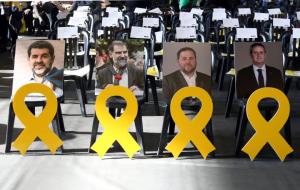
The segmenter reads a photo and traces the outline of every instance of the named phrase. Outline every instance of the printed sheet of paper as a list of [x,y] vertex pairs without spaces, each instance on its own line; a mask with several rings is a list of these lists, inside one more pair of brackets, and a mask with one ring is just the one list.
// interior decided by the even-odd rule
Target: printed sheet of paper
[[131,29],[130,37],[132,38],[145,39],[150,39],[151,37],[151,28],[142,27],[132,26]]
[[176,39],[196,39],[197,37],[196,32],[196,28],[194,27],[187,28],[185,27],[176,27]]

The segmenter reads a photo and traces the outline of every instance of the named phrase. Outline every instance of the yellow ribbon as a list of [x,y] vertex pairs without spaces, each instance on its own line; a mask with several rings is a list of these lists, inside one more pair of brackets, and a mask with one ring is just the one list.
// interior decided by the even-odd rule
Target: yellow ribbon
[[[119,143],[125,151],[127,155],[131,158],[135,153],[141,149],[140,147],[128,131],[135,118],[137,114],[138,105],[136,97],[134,95],[128,88],[119,86],[111,86],[102,91],[97,98],[96,103],[96,114],[101,124],[104,129],[103,133],[92,146],[91,149],[98,153],[99,157],[103,157],[108,150],[115,141],[118,141]],[[124,98],[126,102],[126,108],[122,114],[118,119],[113,118],[109,112],[106,106],[106,102],[108,98],[113,96],[120,96]]]
[[[208,122],[209,122],[213,112],[213,105],[212,100],[210,96],[204,89],[197,87],[184,87],[178,91],[173,97],[171,101],[170,109],[171,115],[175,123],[179,127],[179,132],[172,140],[168,145],[166,149],[172,153],[175,158],[177,158],[187,144],[191,141],[196,147],[205,159],[209,153],[215,150],[214,146],[205,135],[202,131],[206,126]],[[201,102],[201,108],[197,115],[191,120],[187,117],[186,117],[184,112],[181,107],[181,101],[187,97],[191,97],[192,96],[198,98]]]
[[[55,115],[57,110],[57,101],[56,97],[53,92],[50,88],[42,84],[35,83],[31,83],[21,87],[16,93],[13,99],[13,108],[16,115],[20,120],[24,124],[25,128],[12,145],[14,147],[19,150],[22,155],[24,155],[29,147],[36,138],[39,137],[41,141],[45,143],[53,155],[56,151],[64,142],[52,131],[48,127]],[[39,93],[43,94],[46,98],[46,104],[41,114],[37,117],[30,112],[24,101],[25,97],[31,93]]]
[[[242,151],[248,154],[251,160],[254,160],[258,153],[259,153],[266,143],[269,143],[279,157],[282,162],[289,153],[293,152],[292,148],[279,133],[281,129],[285,124],[288,119],[290,111],[290,106],[289,101],[285,94],[281,91],[275,88],[266,87],[257,90],[253,93],[252,93],[247,102],[246,111],[248,119],[250,123],[256,132],[243,148]],[[275,99],[278,103],[278,109],[276,113],[270,121],[266,121],[259,111],[258,104],[263,98],[270,98]]]

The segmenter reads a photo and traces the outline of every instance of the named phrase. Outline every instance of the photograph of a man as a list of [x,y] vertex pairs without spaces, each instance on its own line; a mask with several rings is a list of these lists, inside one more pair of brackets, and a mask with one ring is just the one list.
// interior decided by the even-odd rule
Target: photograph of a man
[[[52,89],[57,97],[61,97],[63,94],[63,78],[64,56],[64,42],[59,40],[19,40],[16,45],[15,66],[14,71],[13,90],[13,94],[20,87],[28,83],[40,83],[45,85]],[[55,54],[55,52],[60,52],[59,54]],[[34,97],[35,95],[29,95]]]
[[163,77],[163,93],[164,97],[167,102],[170,102],[174,94],[180,89],[187,86],[191,87],[195,86],[200,87],[204,89],[208,92],[210,92],[211,82],[211,77],[208,75],[200,72],[196,70],[197,64],[197,56],[196,52],[193,48],[189,47],[182,47],[184,48],[180,48],[177,52],[177,64],[179,69]]
[[109,61],[106,66],[102,68],[97,70],[96,77],[96,88],[104,89],[110,86],[114,85],[118,85],[122,86],[127,87],[136,94],[142,93],[144,89],[144,73],[143,69],[139,69],[135,64],[128,62],[130,61],[129,56],[128,44],[123,41],[116,40],[111,42],[108,46]]
[[[262,43],[252,43],[249,51],[252,63],[251,65],[241,69],[237,73],[236,79],[237,97],[240,98],[247,98],[256,90],[263,87],[273,87],[278,89],[283,90],[283,75],[280,69],[271,66],[266,64],[267,53],[266,48]],[[281,59],[279,59],[278,61],[280,62]],[[278,63],[281,64],[283,63]]]
[[54,48],[50,42],[46,41],[35,41],[29,46],[27,51],[28,57],[28,62],[32,70],[32,77],[30,80],[31,82],[35,82],[44,84],[49,87],[54,91],[60,94],[62,94],[63,84],[63,70],[61,69],[57,69],[53,64],[55,57],[54,52]]

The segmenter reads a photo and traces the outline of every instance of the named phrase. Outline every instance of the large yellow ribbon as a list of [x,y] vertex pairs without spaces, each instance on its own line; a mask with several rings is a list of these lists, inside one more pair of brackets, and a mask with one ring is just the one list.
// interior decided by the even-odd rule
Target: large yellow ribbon
[[[212,100],[210,96],[204,89],[197,87],[184,87],[177,92],[173,97],[171,101],[170,109],[171,115],[176,125],[178,126],[179,130],[178,134],[171,141],[166,148],[166,149],[172,153],[175,158],[178,158],[179,155],[188,143],[191,141],[196,147],[205,159],[209,153],[215,150],[214,146],[205,135],[202,130],[206,127],[207,123],[209,122],[213,112],[213,105]],[[192,96],[198,98],[201,102],[201,108],[199,112],[191,121],[185,114],[181,107],[182,100],[186,98]]]
[[[289,101],[285,94],[281,91],[275,88],[266,87],[257,90],[253,93],[252,93],[247,102],[246,111],[248,119],[252,126],[256,132],[243,148],[242,151],[248,154],[251,160],[254,160],[258,153],[259,153],[266,143],[269,143],[279,157],[282,162],[289,153],[293,152],[292,148],[279,133],[281,129],[285,124],[288,119],[290,111],[290,106]],[[270,121],[266,121],[259,111],[258,105],[261,100],[266,98],[270,98],[275,99],[278,103],[278,109],[276,113]]]
[[[36,83],[31,83],[21,87],[16,93],[13,99],[13,108],[16,115],[20,120],[24,124],[25,128],[12,145],[14,147],[19,150],[22,155],[24,155],[29,147],[36,138],[39,137],[41,141],[45,143],[53,155],[56,151],[64,142],[52,131],[48,127],[55,115],[57,110],[57,100],[55,95],[52,90],[48,87],[42,84]],[[24,101],[25,97],[31,93],[39,93],[43,94],[46,98],[46,104],[41,114],[37,117],[30,112]]]
[[[104,129],[103,133],[92,146],[91,149],[98,153],[99,157],[103,157],[108,150],[115,141],[118,141],[119,143],[125,151],[127,155],[131,158],[135,153],[141,149],[140,147],[128,131],[135,118],[137,114],[138,105],[137,100],[135,96],[128,88],[119,86],[112,86],[103,90],[97,98],[96,103],[96,114],[101,124]],[[113,96],[119,96],[125,99],[126,103],[126,108],[122,114],[118,119],[113,118],[109,112],[106,106],[106,102],[108,98]]]

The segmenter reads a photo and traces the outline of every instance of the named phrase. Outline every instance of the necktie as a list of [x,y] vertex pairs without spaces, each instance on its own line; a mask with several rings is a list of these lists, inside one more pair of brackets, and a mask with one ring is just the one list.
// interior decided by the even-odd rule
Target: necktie
[[264,78],[262,73],[262,69],[257,69],[258,73],[258,82],[259,88],[261,88],[265,86],[264,83]]

